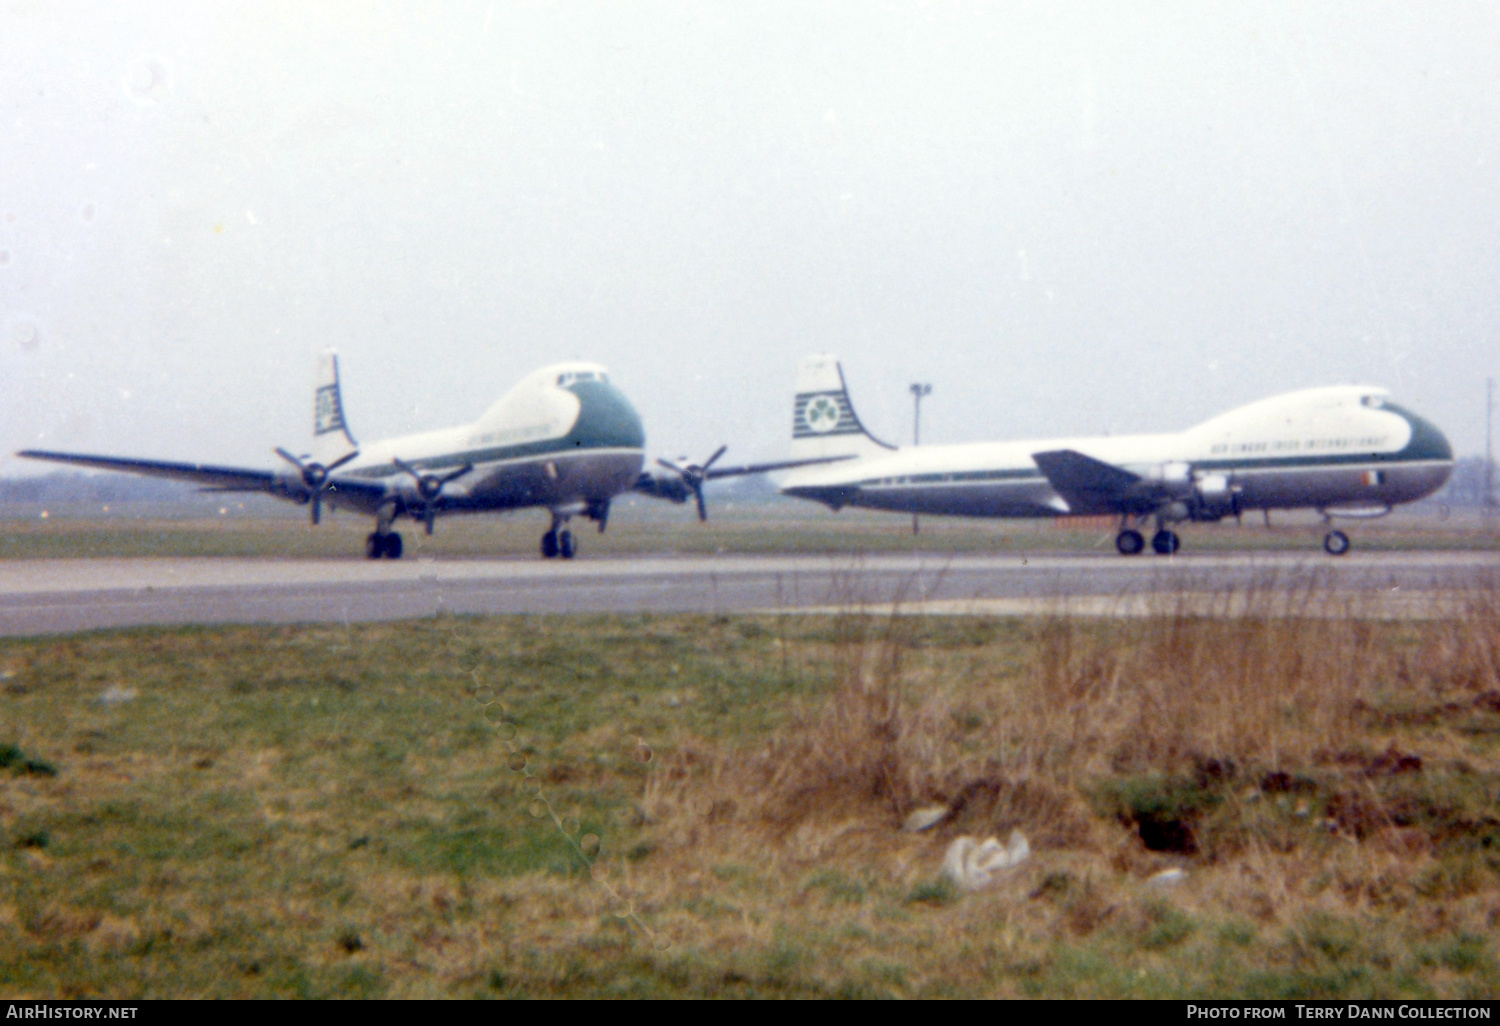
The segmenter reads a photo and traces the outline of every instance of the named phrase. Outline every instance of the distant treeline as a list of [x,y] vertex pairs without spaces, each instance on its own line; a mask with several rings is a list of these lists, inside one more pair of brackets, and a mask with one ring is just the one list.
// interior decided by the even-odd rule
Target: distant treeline
[[[59,471],[42,475],[16,478],[0,478],[0,503],[154,503],[220,501],[200,494],[194,485],[165,479],[118,474],[91,474],[74,471]],[[1432,498],[1455,507],[1477,507],[1485,504],[1485,460],[1480,455],[1459,458],[1448,483]],[[774,498],[778,491],[766,474],[715,482],[715,490],[722,498],[741,501]]]
[[[12,478],[0,477],[0,504],[102,504],[151,503],[221,503],[225,495],[198,493],[196,485],[167,479],[110,473],[95,474],[76,471],[57,471],[42,475]],[[777,493],[775,486],[763,475],[714,482],[712,493],[725,500],[748,501],[774,497]],[[253,492],[235,495],[236,502],[261,499],[280,505],[268,497]]]
[[119,474],[90,474],[74,471],[58,471],[42,475],[17,478],[0,478],[0,502],[17,503],[79,503],[170,502],[198,496],[194,485],[165,479]]
[[[1467,456],[1456,461],[1454,471],[1448,483],[1434,498],[1455,507],[1477,507],[1485,505],[1485,459],[1481,456]],[[1500,486],[1500,479],[1493,483]]]

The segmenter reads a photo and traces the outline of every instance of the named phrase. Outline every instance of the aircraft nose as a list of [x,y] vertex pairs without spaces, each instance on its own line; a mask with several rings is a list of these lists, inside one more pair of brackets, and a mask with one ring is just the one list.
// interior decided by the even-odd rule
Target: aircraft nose
[[1401,416],[1410,426],[1411,434],[1404,448],[1398,455],[1402,460],[1443,461],[1451,462],[1454,458],[1451,444],[1445,435],[1429,420],[1403,407],[1398,407],[1394,404],[1387,404],[1387,408]]
[[1434,448],[1442,453],[1438,458],[1452,462],[1454,458],[1452,445],[1444,433],[1434,426],[1428,425],[1434,436]]
[[625,395],[610,382],[581,382],[572,389],[580,399],[580,411],[572,433],[581,444],[588,446],[605,446],[631,448],[641,448],[644,444],[644,429],[638,413]]

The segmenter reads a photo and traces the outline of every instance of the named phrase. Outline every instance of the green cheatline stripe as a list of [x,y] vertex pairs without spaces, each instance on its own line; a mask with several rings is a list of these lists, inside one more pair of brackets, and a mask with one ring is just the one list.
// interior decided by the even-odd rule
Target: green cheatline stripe
[[[1293,457],[1259,460],[1188,461],[1194,470],[1240,470],[1244,471],[1290,469],[1314,470],[1347,468],[1353,465],[1379,463],[1384,470],[1393,465],[1408,465],[1416,463],[1443,462],[1430,460],[1396,460],[1391,453],[1383,458],[1373,458],[1368,455],[1354,455],[1328,458],[1310,457]],[[902,480],[894,480],[887,484],[885,478],[871,478],[856,483],[860,487],[897,487],[921,484],[937,484],[1003,480],[1014,481],[1046,481],[1046,477],[1035,470],[1012,469],[1006,470],[898,475]]]
[[[471,464],[477,466],[494,462],[516,462],[547,457],[564,458],[613,450],[644,455],[644,450],[639,448],[601,445],[593,446],[582,446],[569,443],[560,445],[555,441],[548,443],[535,443],[535,451],[515,452],[516,449],[529,447],[510,447],[506,449],[473,450],[462,453],[406,462],[419,470],[441,470]],[[363,478],[382,479],[405,472],[390,463],[361,469],[354,475]]]
[[1015,469],[1015,470],[974,471],[947,473],[932,473],[916,475],[898,475],[902,480],[891,480],[889,485],[885,484],[888,479],[880,478],[869,479],[859,482],[860,487],[870,486],[893,487],[916,484],[947,483],[961,483],[981,481],[1014,480],[1047,481],[1045,477],[1036,470]]
[[1415,463],[1446,462],[1448,458],[1427,456],[1413,458],[1403,452],[1396,453],[1357,453],[1335,456],[1276,457],[1257,460],[1249,459],[1229,459],[1189,461],[1195,470],[1248,470],[1318,468],[1333,468],[1364,464],[1380,464],[1384,467]]

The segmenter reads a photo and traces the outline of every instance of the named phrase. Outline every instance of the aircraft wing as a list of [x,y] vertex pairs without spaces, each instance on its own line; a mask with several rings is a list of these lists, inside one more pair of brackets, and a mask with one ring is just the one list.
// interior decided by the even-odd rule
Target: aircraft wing
[[1054,489],[1067,503],[1071,514],[1097,514],[1123,512],[1129,508],[1128,499],[1133,486],[1142,480],[1139,476],[1112,464],[1092,458],[1074,450],[1055,450],[1031,454],[1033,459]]
[[[283,476],[268,470],[66,453],[40,450],[24,450],[15,454],[21,457],[89,467],[93,468],[187,481],[206,486],[204,490],[246,492],[262,491],[297,499],[305,499],[307,492],[299,478]],[[385,494],[385,484],[345,478],[333,478],[328,490],[377,498]]]
[[700,520],[707,520],[707,509],[702,489],[707,480],[770,472],[851,458],[847,456],[824,457],[727,467],[715,467],[714,463],[723,455],[728,446],[721,446],[703,465],[693,464],[682,465],[662,459],[656,461],[663,470],[643,470],[634,485],[635,490],[651,496],[683,504],[690,497],[694,498]]
[[853,456],[835,456],[829,457],[813,458],[718,468],[710,468],[705,471],[704,477],[709,480],[725,477],[765,473],[850,459]]

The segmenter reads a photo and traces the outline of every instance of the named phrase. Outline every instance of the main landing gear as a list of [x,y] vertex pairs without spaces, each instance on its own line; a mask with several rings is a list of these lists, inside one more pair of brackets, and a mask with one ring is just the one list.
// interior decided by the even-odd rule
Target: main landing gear
[[395,560],[402,558],[403,544],[401,534],[390,530],[396,514],[395,507],[389,503],[377,509],[375,529],[366,539],[365,553],[368,558],[373,560],[383,558]]
[[553,522],[549,530],[541,539],[541,555],[548,559],[560,557],[564,559],[573,559],[576,554],[576,542],[571,532],[566,529],[567,518],[554,514]]
[[372,559],[388,558],[393,560],[401,558],[403,550],[402,536],[396,532],[381,532],[377,531],[367,536],[365,550],[367,558]]
[[[1116,536],[1116,548],[1122,555],[1131,556],[1140,554],[1145,549],[1145,539],[1141,532],[1122,523],[1122,528]],[[1160,555],[1172,555],[1179,550],[1181,543],[1180,537],[1174,532],[1160,525],[1151,538],[1151,546],[1154,552]]]
[[541,553],[543,557],[548,559],[560,557],[566,559],[573,559],[576,553],[576,542],[570,530],[549,530],[541,539]]

